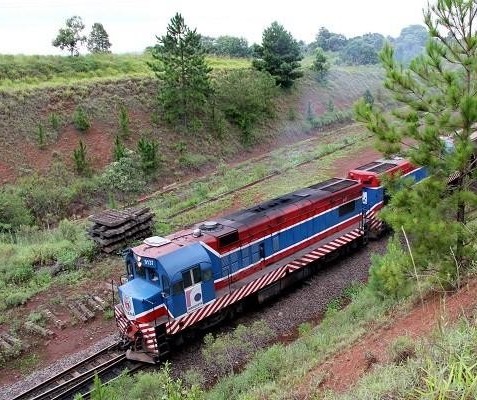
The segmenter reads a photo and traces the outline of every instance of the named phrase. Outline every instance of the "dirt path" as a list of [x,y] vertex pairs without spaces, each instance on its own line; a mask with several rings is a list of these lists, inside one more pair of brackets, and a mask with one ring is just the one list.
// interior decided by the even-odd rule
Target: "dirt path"
[[314,377],[326,376],[319,388],[335,391],[339,393],[347,391],[355,385],[358,381],[370,368],[370,355],[374,356],[376,363],[389,363],[389,347],[399,336],[408,336],[415,339],[429,335],[439,324],[447,324],[455,322],[459,317],[471,314],[477,304],[477,280],[475,279],[465,285],[462,289],[455,293],[433,296],[416,305],[408,314],[396,316],[389,325],[379,328],[362,338],[351,347],[332,357],[308,373],[297,392],[300,399],[308,399],[317,393],[310,393],[310,383]]

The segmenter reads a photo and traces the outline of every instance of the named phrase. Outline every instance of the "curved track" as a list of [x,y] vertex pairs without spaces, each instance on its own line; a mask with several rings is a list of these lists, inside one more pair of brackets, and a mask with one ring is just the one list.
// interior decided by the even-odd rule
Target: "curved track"
[[55,376],[43,382],[39,385],[13,398],[13,400],[34,400],[73,399],[76,394],[82,394],[84,398],[88,398],[92,389],[94,379],[96,375],[100,378],[102,383],[108,383],[115,379],[126,370],[130,373],[143,367],[143,364],[131,361],[126,359],[124,350],[120,350],[119,345],[115,344],[101,350],[89,357],[67,369]]

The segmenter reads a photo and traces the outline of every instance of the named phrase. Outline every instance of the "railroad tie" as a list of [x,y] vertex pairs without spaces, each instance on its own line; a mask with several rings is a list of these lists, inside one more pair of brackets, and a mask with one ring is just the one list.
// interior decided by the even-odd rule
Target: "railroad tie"
[[13,345],[9,343],[2,337],[0,337],[0,348],[4,349],[5,353],[10,354],[12,354],[14,351]]
[[58,328],[60,329],[64,329],[66,326],[66,322],[60,319],[48,309],[45,309],[44,312],[45,316]]
[[90,307],[97,311],[104,311],[104,307],[99,303],[95,301],[92,297],[87,297],[85,300]]
[[72,304],[68,304],[68,307],[72,313],[76,318],[84,323],[88,321],[88,318],[84,315]]
[[29,347],[30,346],[26,343],[24,343],[19,339],[11,335],[6,332],[4,332],[0,334],[0,338],[1,338],[14,346],[17,347],[27,350]]
[[105,301],[100,297],[95,295],[92,295],[93,299],[103,307],[103,309],[107,307],[107,305]]
[[55,337],[56,335],[54,332],[48,329],[42,327],[29,321],[27,321],[24,326],[25,326],[28,331],[41,335],[43,337]]
[[95,316],[94,312],[87,308],[85,304],[80,301],[76,301],[78,302],[76,303],[82,313],[86,316],[88,320],[91,319],[93,319]]

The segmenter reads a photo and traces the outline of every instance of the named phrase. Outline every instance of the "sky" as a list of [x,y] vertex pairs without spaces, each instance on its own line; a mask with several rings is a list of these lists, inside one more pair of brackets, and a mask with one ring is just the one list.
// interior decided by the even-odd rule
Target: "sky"
[[262,33],[272,22],[277,21],[298,40],[311,43],[322,26],[335,33],[340,33],[349,38],[367,33],[380,33],[386,36],[398,37],[402,28],[414,24],[423,24],[422,10],[427,7],[427,0],[261,0],[49,0],[0,0],[0,54],[66,54],[50,44],[70,16],[79,15],[86,26],[84,33],[88,35],[93,24],[97,22],[103,24],[112,44],[111,50],[115,53],[140,52],[157,42],[156,36],[164,35],[170,20],[177,12],[181,13],[187,26],[202,35],[216,37],[224,35],[243,37],[251,44],[261,43]]

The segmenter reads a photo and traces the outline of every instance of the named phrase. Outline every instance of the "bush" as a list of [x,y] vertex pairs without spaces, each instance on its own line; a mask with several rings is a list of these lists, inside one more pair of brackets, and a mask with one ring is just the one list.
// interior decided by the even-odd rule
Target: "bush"
[[372,266],[370,270],[369,284],[368,285],[373,294],[377,297],[381,299],[388,297],[395,298],[399,298],[407,296],[411,293],[412,286],[408,278],[412,275],[411,270],[412,266],[410,258],[403,250],[397,237],[389,241],[386,254],[382,255],[373,255],[371,261]]
[[114,161],[118,161],[122,158],[127,157],[128,153],[126,148],[123,142],[122,141],[120,136],[116,135],[114,143],[113,154],[113,159]]
[[160,160],[158,153],[158,143],[154,140],[149,140],[143,137],[138,142],[138,151],[140,158],[140,162],[141,168],[146,175],[150,175],[158,169]]
[[225,71],[222,76],[214,82],[216,95],[215,102],[218,108],[231,123],[239,127],[242,132],[242,140],[246,143],[250,143],[253,137],[253,131],[257,123],[272,116],[274,112],[274,106],[273,99],[276,93],[276,89],[275,80],[267,73],[242,69]]
[[207,157],[201,154],[197,154],[183,153],[185,154],[181,154],[178,160],[181,165],[187,169],[198,170],[200,170],[201,167],[208,162],[208,161]]
[[30,225],[32,222],[32,217],[28,209],[27,209],[24,201],[17,190],[15,190],[11,187],[5,187],[0,190],[0,231],[14,231],[22,225]]
[[270,339],[272,332],[269,326],[263,321],[257,321],[250,326],[239,325],[232,333],[219,335],[215,338],[210,334],[206,335],[204,339],[204,347],[202,351],[204,357],[209,366],[214,369],[213,373],[219,376],[223,376],[234,373],[234,369],[248,360]]
[[108,165],[100,177],[99,180],[102,186],[108,190],[116,192],[127,193],[138,193],[144,188],[145,182],[140,167],[140,163],[136,156],[130,151],[128,151],[125,157]]
[[82,141],[80,139],[78,146],[73,152],[73,158],[75,163],[76,169],[79,174],[84,175],[88,173],[89,171],[89,163],[87,159],[87,152],[86,147]]
[[38,146],[40,149],[44,149],[46,144],[46,134],[44,126],[40,123],[39,123],[37,127],[36,136]]
[[88,116],[82,106],[78,107],[77,107],[73,115],[73,123],[76,128],[82,132],[84,132],[90,128],[90,124]]
[[119,127],[120,135],[122,138],[126,138],[129,136],[130,132],[129,123],[130,125],[129,115],[127,110],[125,106],[124,105],[120,105],[119,110]]
[[67,215],[67,207],[71,199],[71,193],[55,180],[47,177],[38,175],[26,178],[20,181],[19,188],[20,194],[23,199],[25,204],[35,219],[38,223],[48,225],[57,221]]
[[77,224],[67,219],[62,219],[58,226],[58,230],[62,238],[71,242],[76,242],[80,237],[84,235],[84,230]]
[[390,354],[390,358],[396,365],[404,364],[408,359],[413,358],[416,354],[416,350],[415,343],[414,339],[408,336],[400,336],[394,340],[389,350]]
[[51,113],[48,118],[50,124],[52,129],[56,131],[58,131],[58,130],[60,126],[60,118],[57,113]]

